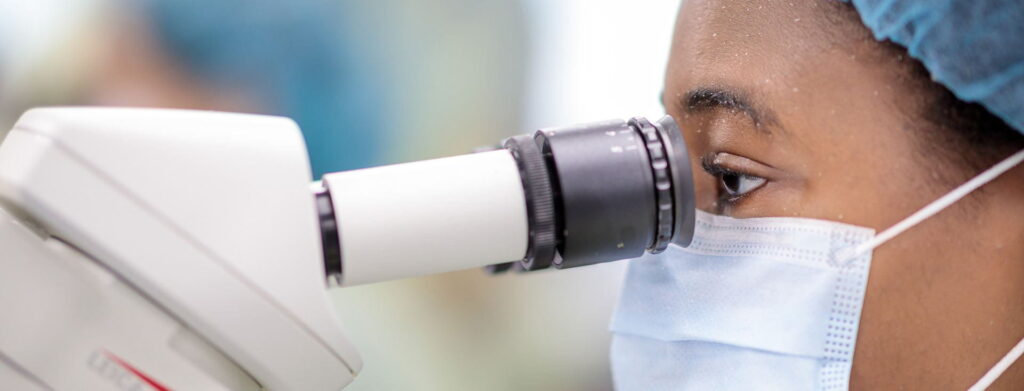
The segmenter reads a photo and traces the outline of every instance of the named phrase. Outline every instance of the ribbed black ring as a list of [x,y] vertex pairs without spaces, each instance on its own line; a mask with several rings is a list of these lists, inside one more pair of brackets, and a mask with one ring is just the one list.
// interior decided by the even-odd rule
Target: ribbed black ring
[[664,251],[672,240],[674,223],[674,203],[672,179],[669,169],[668,155],[656,127],[643,117],[636,117],[629,121],[630,125],[641,134],[646,145],[651,166],[655,187],[657,214],[657,225],[654,240],[648,249],[653,255]]
[[326,276],[330,279],[340,280],[343,270],[339,229],[333,206],[332,199],[329,192],[326,188],[316,190],[315,197],[315,201],[321,233],[321,238],[324,264]]
[[529,243],[526,255],[521,263],[524,269],[528,271],[544,269],[549,267],[555,255],[557,242],[555,230],[555,211],[552,186],[549,174],[540,149],[532,136],[528,135],[519,135],[507,139],[503,146],[511,152],[517,163],[522,180],[526,200],[529,228]]

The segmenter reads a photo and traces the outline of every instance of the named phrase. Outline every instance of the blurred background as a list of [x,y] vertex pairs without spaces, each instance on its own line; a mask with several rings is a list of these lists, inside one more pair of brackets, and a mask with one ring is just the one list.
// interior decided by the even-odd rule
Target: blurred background
[[[678,0],[491,0],[0,0],[0,138],[26,108],[49,105],[99,105],[185,108],[285,115],[298,121],[309,147],[314,178],[326,172],[460,154],[533,129],[603,119],[662,115],[659,94]],[[478,270],[335,290],[331,293],[348,334],[362,352],[366,366],[350,390],[611,390],[607,328],[626,265],[607,264],[576,269],[491,277]]]

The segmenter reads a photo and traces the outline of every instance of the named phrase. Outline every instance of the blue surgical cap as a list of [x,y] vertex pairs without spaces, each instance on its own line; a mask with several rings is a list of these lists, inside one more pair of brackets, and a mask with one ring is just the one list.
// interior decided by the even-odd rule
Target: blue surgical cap
[[947,87],[961,100],[979,103],[1020,132],[1024,133],[1024,0],[851,0],[863,21],[878,40],[890,40],[907,48],[910,55],[922,62],[934,79]]
[[333,171],[376,165],[380,150],[385,98],[375,72],[351,35],[346,33],[344,16],[351,2],[328,0],[137,0],[141,10],[150,20],[157,39],[188,71],[213,87],[250,93],[252,100],[265,104],[264,113],[288,116],[298,123],[306,140],[314,177]]

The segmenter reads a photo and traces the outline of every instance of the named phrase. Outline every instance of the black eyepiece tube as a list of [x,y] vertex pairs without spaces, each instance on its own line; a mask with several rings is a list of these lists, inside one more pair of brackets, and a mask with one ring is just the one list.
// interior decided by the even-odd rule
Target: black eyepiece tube
[[520,169],[526,196],[530,230],[530,242],[526,257],[521,263],[521,270],[540,270],[552,265],[560,269],[638,257],[646,251],[661,252],[671,243],[686,246],[692,240],[695,216],[693,184],[689,158],[681,133],[671,117],[666,116],[654,123],[639,117],[628,121],[616,120],[540,130],[530,136],[517,136],[506,140],[505,147],[511,151]]

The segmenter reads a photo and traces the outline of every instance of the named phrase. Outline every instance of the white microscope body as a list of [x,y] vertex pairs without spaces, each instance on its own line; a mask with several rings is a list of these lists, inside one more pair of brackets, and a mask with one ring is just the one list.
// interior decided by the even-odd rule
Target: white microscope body
[[0,146],[0,349],[0,389],[25,390],[275,389],[280,390],[337,390],[349,383],[362,367],[361,358],[342,333],[327,297],[316,212],[309,188],[311,175],[303,139],[294,122],[279,117],[169,110],[56,108],[32,110],[24,115]]
[[363,365],[358,353],[344,335],[325,292],[330,284],[352,285],[496,264],[519,261],[522,269],[566,268],[630,258],[664,249],[671,242],[686,246],[692,237],[694,217],[689,161],[680,132],[669,116],[654,123],[638,118],[547,130],[507,139],[504,149],[426,161],[329,174],[313,183],[302,135],[293,121],[279,117],[179,110],[92,108],[45,108],[26,112],[0,145],[0,377],[0,390],[339,390],[351,382]]

